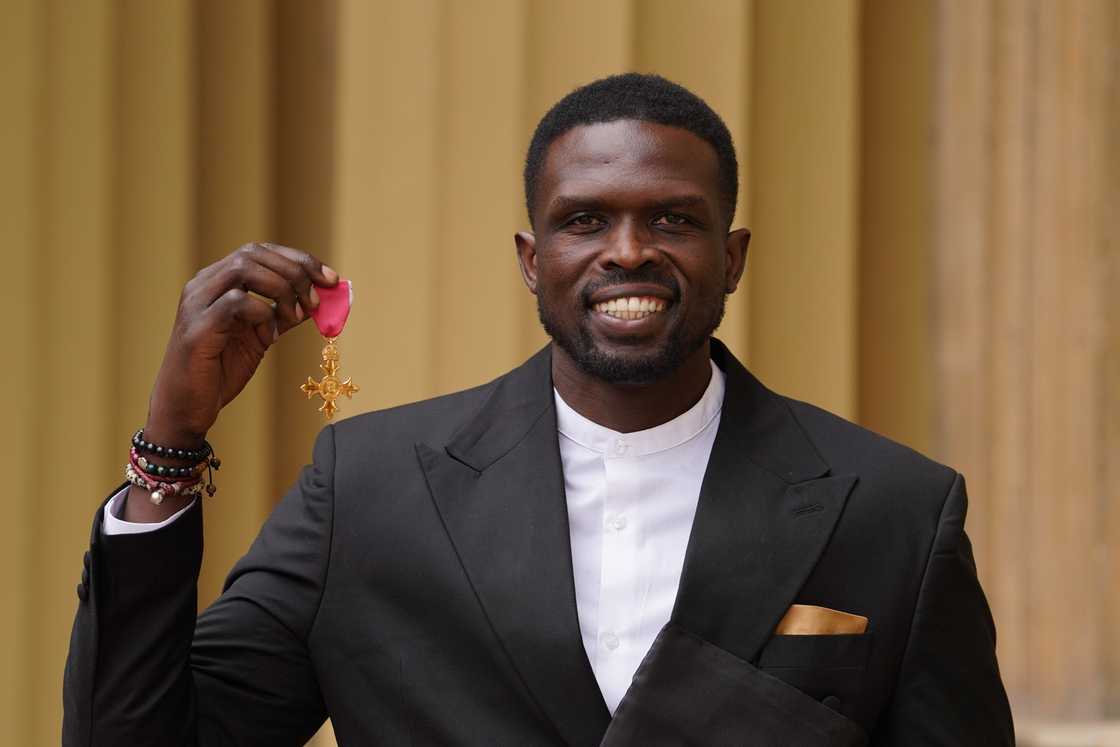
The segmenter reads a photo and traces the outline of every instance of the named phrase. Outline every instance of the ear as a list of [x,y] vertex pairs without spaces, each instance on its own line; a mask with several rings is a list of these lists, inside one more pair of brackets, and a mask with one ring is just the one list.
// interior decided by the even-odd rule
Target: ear
[[745,270],[749,243],[751,236],[749,229],[742,228],[731,232],[727,236],[725,241],[726,263],[726,294],[734,293]]
[[515,242],[518,261],[522,277],[529,291],[535,295],[537,291],[537,257],[535,245],[535,235],[527,230],[515,233]]

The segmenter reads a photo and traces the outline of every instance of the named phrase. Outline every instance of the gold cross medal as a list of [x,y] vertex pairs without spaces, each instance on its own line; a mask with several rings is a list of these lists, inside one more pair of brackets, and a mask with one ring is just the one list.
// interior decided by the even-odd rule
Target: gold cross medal
[[316,394],[324,401],[319,409],[329,421],[338,409],[336,400],[344,395],[349,398],[360,389],[347,378],[344,382],[339,379],[340,355],[336,342],[346,323],[353,300],[353,288],[350,280],[341,280],[333,287],[315,287],[321,303],[310,314],[326,343],[322,351],[322,360],[320,367],[323,372],[322,378],[318,381],[309,376],[300,388],[310,400]]

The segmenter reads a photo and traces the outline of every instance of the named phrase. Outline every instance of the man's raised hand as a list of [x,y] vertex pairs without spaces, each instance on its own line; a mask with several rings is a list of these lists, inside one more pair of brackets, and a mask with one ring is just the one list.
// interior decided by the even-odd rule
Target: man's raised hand
[[250,243],[199,272],[183,289],[170,339],[151,396],[148,427],[154,441],[158,430],[168,442],[199,443],[213,424],[221,408],[234,399],[252,377],[268,348],[285,332],[305,320],[319,303],[314,285],[333,286],[338,282],[338,274],[311,255],[299,250],[268,243]]
[[[250,243],[197,273],[184,287],[168,344],[151,394],[148,419],[144,429],[146,440],[179,448],[194,448],[200,445],[223,407],[237,396],[252,377],[269,347],[285,332],[305,320],[319,303],[314,285],[333,287],[338,281],[337,273],[306,252],[270,243]],[[186,502],[172,500],[159,507],[129,497],[125,519],[137,521],[157,521]]]

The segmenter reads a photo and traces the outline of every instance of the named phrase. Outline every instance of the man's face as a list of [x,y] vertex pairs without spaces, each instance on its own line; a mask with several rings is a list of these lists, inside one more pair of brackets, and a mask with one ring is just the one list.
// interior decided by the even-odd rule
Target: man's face
[[704,345],[722,318],[726,293],[733,291],[743,270],[748,233],[744,230],[728,233],[718,187],[718,160],[711,145],[684,129],[630,120],[576,127],[552,142],[538,179],[534,215],[535,235],[523,233],[517,236],[519,258],[527,284],[537,296],[540,318],[548,334],[585,372],[610,382],[643,383],[663,378]]

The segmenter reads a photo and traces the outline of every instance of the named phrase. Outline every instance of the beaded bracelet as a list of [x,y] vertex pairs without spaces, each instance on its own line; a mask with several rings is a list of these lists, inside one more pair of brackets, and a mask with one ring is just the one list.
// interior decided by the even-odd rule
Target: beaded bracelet
[[159,506],[167,495],[198,495],[213,486],[204,484],[201,479],[166,483],[148,479],[142,472],[136,471],[132,465],[128,464],[125,468],[125,477],[128,482],[149,492],[152,503]]
[[132,438],[132,444],[138,451],[157,456],[178,459],[193,462],[201,462],[212,454],[213,450],[210,444],[204,440],[201,449],[183,449],[159,445],[143,440],[143,429],[138,429]]
[[[181,449],[158,445],[144,440],[142,428],[132,436],[132,447],[129,452],[129,461],[125,467],[125,477],[128,482],[149,491],[151,501],[159,506],[167,495],[199,495],[205,490],[208,496],[213,496],[217,489],[213,481],[213,470],[218,470],[221,464],[209,443],[204,441],[201,449]],[[139,453],[143,452],[161,457],[187,460],[195,462],[192,466],[182,467],[154,464]],[[201,475],[207,471],[207,479],[204,484]]]
[[200,476],[210,464],[210,459],[205,459],[190,467],[175,467],[155,464],[139,454],[134,446],[130,451],[130,458],[142,471],[154,477],[164,477],[188,479]]

